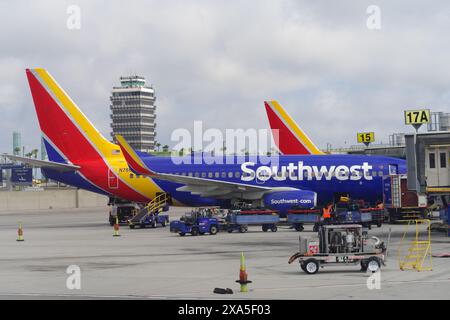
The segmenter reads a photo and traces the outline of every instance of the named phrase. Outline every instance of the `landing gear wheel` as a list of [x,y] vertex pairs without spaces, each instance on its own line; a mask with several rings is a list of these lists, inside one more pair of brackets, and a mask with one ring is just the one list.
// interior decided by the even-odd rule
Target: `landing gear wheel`
[[319,264],[317,260],[315,259],[309,259],[304,262],[304,271],[308,274],[314,274],[318,272],[319,268]]
[[192,236],[198,236],[199,235],[199,231],[198,228],[192,228],[191,232]]
[[376,257],[370,257],[368,260],[367,265],[367,269],[373,273],[378,271],[381,267],[381,265],[379,259]]
[[271,231],[273,232],[277,232],[278,229],[277,226],[276,227],[275,225],[271,227]]
[[210,234],[212,235],[216,235],[218,231],[218,230],[217,226],[214,225],[210,227]]
[[296,224],[294,227],[296,231],[300,232],[304,230],[304,226],[301,224]]
[[239,232],[242,233],[246,233],[248,231],[248,227],[244,225],[241,225],[239,228]]

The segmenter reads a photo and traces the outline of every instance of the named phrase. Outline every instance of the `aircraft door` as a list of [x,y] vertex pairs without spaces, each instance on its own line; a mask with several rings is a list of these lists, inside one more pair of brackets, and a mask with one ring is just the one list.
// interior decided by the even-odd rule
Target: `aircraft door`
[[450,162],[449,155],[450,157],[450,147],[441,147],[437,149],[437,156],[438,162],[437,160],[438,180],[439,186],[450,186],[450,170],[449,166]]
[[118,189],[119,185],[119,179],[117,175],[114,171],[117,171],[111,168],[108,168],[108,187],[111,189]]
[[427,186],[439,186],[439,164],[440,166],[439,152],[437,148],[427,148],[425,154],[425,158],[426,178]]

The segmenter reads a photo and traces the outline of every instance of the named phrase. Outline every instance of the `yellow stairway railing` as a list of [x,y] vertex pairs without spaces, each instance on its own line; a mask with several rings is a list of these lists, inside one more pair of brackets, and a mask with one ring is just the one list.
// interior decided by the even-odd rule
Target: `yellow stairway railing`
[[129,224],[132,225],[138,223],[139,223],[146,217],[151,214],[157,214],[163,211],[164,207],[168,202],[169,201],[169,197],[167,193],[161,193],[150,201],[147,205],[140,210],[135,216],[129,220]]
[[161,193],[150,201],[145,208],[147,210],[148,214],[153,213],[157,213],[161,212],[168,201],[168,197],[167,193]]
[[[409,220],[405,231],[403,235],[398,249],[399,267],[401,270],[414,269],[418,271],[431,271],[432,269],[431,235],[430,224],[430,220],[426,219],[419,219],[417,220]],[[407,240],[411,225],[415,225],[414,240]],[[420,227],[426,224],[426,235],[423,237],[423,230],[421,236]]]

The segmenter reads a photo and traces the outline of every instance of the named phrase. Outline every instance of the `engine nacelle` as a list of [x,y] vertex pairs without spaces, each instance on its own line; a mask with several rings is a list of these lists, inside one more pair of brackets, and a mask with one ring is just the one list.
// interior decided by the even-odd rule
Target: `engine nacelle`
[[294,207],[309,209],[315,207],[317,203],[317,195],[314,191],[300,190],[295,190],[291,191],[279,191],[273,192],[266,194],[263,198],[264,206],[273,210],[278,210],[281,216],[286,215],[288,210]]

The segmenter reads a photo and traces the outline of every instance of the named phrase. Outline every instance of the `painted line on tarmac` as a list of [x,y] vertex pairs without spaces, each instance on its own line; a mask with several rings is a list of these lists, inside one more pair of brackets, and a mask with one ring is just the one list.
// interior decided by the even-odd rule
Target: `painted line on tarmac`
[[[57,294],[35,293],[0,293],[0,297],[18,298],[17,299],[26,297],[56,298],[82,299],[144,299],[169,299],[167,300],[176,299],[186,299],[186,296],[168,295],[133,295],[100,295],[68,294]],[[195,300],[200,298],[190,297],[189,299]]]
[[[366,287],[366,283],[351,284],[347,284],[327,285],[322,285],[291,287],[269,288],[256,288],[253,290],[258,291],[276,291],[289,290],[322,289],[326,289],[346,287]],[[411,284],[417,284],[438,283],[449,282],[450,284],[450,279],[444,279],[440,280],[436,280],[420,281],[422,280],[415,281],[411,281],[407,280],[403,281],[382,281],[382,285]]]

